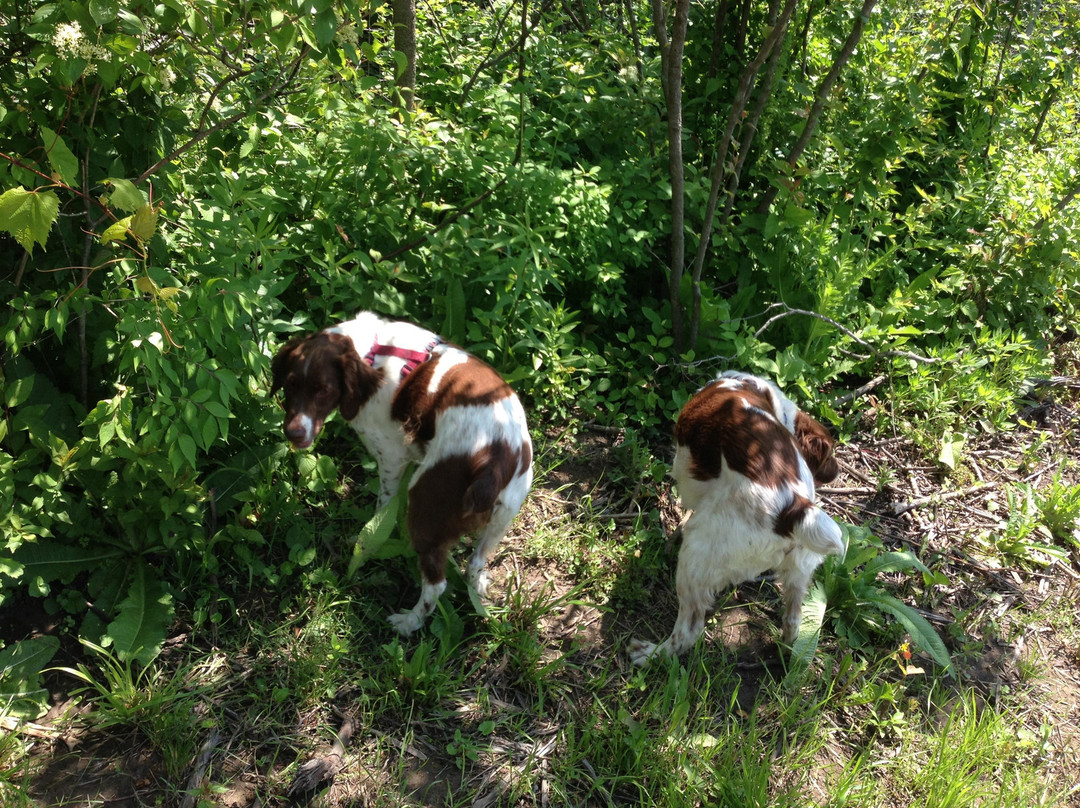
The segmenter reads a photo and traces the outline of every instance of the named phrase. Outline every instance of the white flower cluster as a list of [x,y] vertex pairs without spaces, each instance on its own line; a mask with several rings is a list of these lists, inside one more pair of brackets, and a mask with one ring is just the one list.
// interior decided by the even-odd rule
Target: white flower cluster
[[340,44],[350,44],[356,48],[359,43],[359,32],[355,25],[347,23],[337,29],[335,36],[335,40]]
[[90,62],[103,60],[109,56],[108,49],[90,42],[84,37],[80,24],[77,22],[61,23],[54,33],[52,41],[58,55],[63,58],[81,58]]

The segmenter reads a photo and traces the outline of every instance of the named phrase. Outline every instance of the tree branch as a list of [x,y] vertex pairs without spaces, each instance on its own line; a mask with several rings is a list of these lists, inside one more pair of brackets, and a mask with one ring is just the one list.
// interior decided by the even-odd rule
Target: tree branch
[[[787,0],[776,23],[766,37],[754,59],[744,68],[717,151],[710,174],[710,190],[702,225],[702,230],[694,260],[692,280],[693,288],[693,322],[697,322],[697,313],[700,308],[700,279],[710,242],[720,189],[726,172],[727,153],[736,127],[748,102],[757,73],[774,49],[778,47],[786,32],[788,23],[798,0]],[[690,348],[696,344],[697,334],[695,330],[690,337]]]
[[425,233],[415,240],[404,245],[399,246],[390,252],[380,256],[379,261],[391,260],[425,243],[435,234],[439,232],[460,218],[481,202],[490,196],[508,181],[508,176],[504,176],[495,185],[488,189],[444,220],[431,230]]
[[510,13],[515,9],[512,4],[507,6],[506,10],[498,20],[497,29],[492,40],[492,44],[487,56],[482,59],[463,87],[461,95],[462,99],[467,99],[472,88],[483,71],[494,67],[517,53],[523,45],[520,38],[515,44],[495,56],[491,56],[502,34],[503,28]]
[[652,0],[653,16],[657,39],[661,48],[661,66],[668,124],[669,162],[669,174],[671,185],[671,231],[668,289],[671,311],[673,336],[677,350],[681,352],[685,349],[684,315],[680,292],[685,260],[685,194],[682,138],[682,61],[689,15],[689,0],[675,0],[675,13],[670,39],[667,32],[667,22],[662,0]]
[[[820,121],[821,114],[841,71],[853,53],[861,37],[870,14],[877,0],[864,0],[863,6],[829,72],[818,87],[814,103],[808,115],[802,132],[798,140],[786,157],[789,169],[793,170],[809,143]],[[777,184],[772,184],[765,192],[756,209],[756,213],[767,213],[779,190]]]
[[779,302],[771,305],[766,311],[778,308],[783,309],[780,313],[768,319],[754,334],[755,339],[759,338],[763,332],[775,322],[788,316],[796,314],[817,318],[833,326],[851,339],[871,352],[875,356],[886,358],[903,358],[923,364],[938,364],[941,360],[937,358],[926,357],[906,351],[894,350],[881,350],[856,335],[851,331],[833,319],[813,311],[792,308],[785,303]]
[[[250,107],[221,121],[210,128],[197,131],[187,142],[170,153],[142,172],[134,181],[137,186],[156,173],[163,167],[191,149],[200,142],[215,133],[232,125],[251,113]],[[287,87],[292,84],[303,62],[310,50],[310,46],[305,45],[301,53],[289,68],[282,70],[280,76],[288,73],[287,77],[278,82],[255,98],[251,107],[257,107],[267,99],[281,95]]]
[[1060,212],[1071,203],[1080,191],[1080,180],[1078,180],[1055,205],[1051,214],[1045,215],[1038,220],[1033,227],[1033,231],[1037,231],[1044,227],[1050,220],[1051,216]]

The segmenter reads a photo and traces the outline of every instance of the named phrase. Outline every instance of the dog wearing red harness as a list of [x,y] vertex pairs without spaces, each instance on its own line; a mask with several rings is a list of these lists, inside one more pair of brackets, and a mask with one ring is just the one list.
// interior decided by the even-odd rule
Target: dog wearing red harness
[[477,540],[468,567],[468,582],[484,598],[491,579],[485,565],[527,496],[532,480],[532,448],[523,407],[515,393],[492,367],[427,330],[411,323],[386,320],[364,311],[353,319],[285,344],[272,359],[272,394],[280,389],[284,396],[284,435],[297,450],[310,447],[335,408],[358,433],[379,464],[380,508],[396,493],[408,463],[418,463],[409,483],[407,521],[411,542],[417,553],[422,580],[421,597],[414,608],[388,618],[397,631],[406,637],[422,625],[446,587],[445,567],[451,549],[464,533],[477,532]]

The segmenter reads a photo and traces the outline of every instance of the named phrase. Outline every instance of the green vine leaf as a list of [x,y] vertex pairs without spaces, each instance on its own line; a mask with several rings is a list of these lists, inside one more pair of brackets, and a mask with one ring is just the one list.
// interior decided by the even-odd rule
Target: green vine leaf
[[48,156],[50,164],[62,181],[68,185],[76,185],[78,178],[78,160],[62,138],[55,131],[44,126],[40,126],[43,144]]
[[0,228],[11,234],[22,247],[32,254],[34,243],[40,244],[44,248],[50,229],[58,217],[59,199],[53,191],[28,191],[21,186],[7,191],[0,195]]
[[132,215],[121,219],[108,227],[101,236],[101,244],[107,244],[114,241],[122,241],[125,239],[133,219]]
[[140,242],[145,243],[151,239],[156,229],[157,219],[157,211],[150,205],[144,205],[137,210],[131,218],[130,227],[131,231]]
[[143,193],[134,183],[129,180],[117,178],[108,178],[103,182],[109,188],[108,203],[112,206],[128,212],[134,212],[146,205],[147,201]]

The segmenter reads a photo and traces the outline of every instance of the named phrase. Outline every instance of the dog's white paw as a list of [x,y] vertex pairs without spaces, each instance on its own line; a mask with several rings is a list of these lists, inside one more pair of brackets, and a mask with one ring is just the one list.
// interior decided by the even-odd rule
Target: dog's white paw
[[490,572],[486,569],[480,569],[480,570],[470,574],[470,583],[480,598],[486,600],[488,596],[488,592],[492,579]]
[[632,663],[638,666],[643,666],[657,652],[657,645],[651,642],[635,639],[630,642],[628,649],[628,654]]
[[394,614],[388,616],[388,621],[397,632],[404,637],[408,637],[421,627],[421,619],[413,611],[408,611]]

